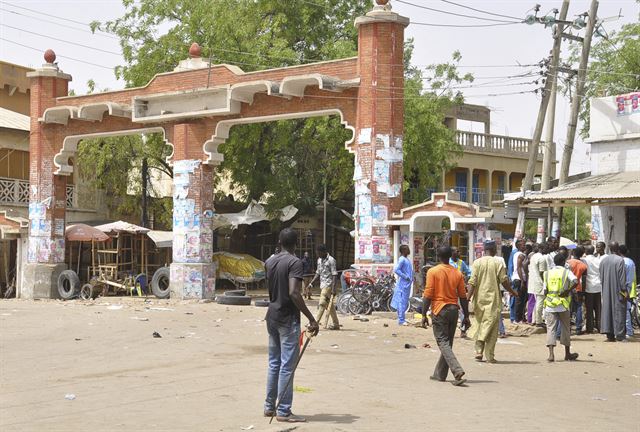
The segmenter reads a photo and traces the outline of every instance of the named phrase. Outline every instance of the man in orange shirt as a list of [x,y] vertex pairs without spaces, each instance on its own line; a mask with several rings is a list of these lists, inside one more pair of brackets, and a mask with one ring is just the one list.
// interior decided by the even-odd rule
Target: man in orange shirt
[[573,295],[571,308],[574,309],[576,316],[576,334],[581,335],[584,333],[582,329],[583,325],[583,293],[586,286],[587,265],[581,260],[584,254],[584,248],[578,245],[573,251],[573,258],[568,260],[567,264],[572,273],[576,276],[578,283],[576,287],[576,291]]
[[469,328],[470,324],[464,279],[459,271],[448,263],[453,253],[448,245],[438,249],[438,257],[440,264],[430,269],[427,274],[426,284],[423,296],[423,313],[422,324],[424,328],[427,323],[426,314],[430,306],[432,310],[432,321],[434,335],[441,353],[433,374],[430,378],[437,381],[445,381],[450,369],[454,377],[453,385],[460,386],[467,380],[463,378],[465,373],[456,358],[452,350],[458,319],[458,301],[461,306],[465,317],[463,323],[465,328]]

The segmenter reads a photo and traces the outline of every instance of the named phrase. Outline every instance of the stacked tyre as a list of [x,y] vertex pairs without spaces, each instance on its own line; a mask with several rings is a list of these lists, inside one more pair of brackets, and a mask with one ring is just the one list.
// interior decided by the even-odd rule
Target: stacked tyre
[[251,297],[246,295],[246,290],[231,290],[226,292],[222,295],[218,295],[216,298],[216,302],[219,304],[229,305],[246,306],[251,304]]

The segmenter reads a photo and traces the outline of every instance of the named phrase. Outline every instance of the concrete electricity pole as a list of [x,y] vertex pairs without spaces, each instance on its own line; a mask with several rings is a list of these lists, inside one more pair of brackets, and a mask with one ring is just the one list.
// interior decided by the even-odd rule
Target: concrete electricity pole
[[567,181],[575,138],[579,112],[582,100],[584,96],[584,90],[589,56],[591,47],[592,37],[596,27],[597,21],[597,12],[599,4],[597,0],[592,0],[589,12],[589,17],[583,42],[580,62],[577,77],[575,92],[572,99],[571,106],[570,120],[568,124],[566,140],[561,163],[559,182],[560,186]]
[[[557,77],[558,73],[558,69],[564,24],[558,23],[555,27],[553,36],[554,40],[549,68],[543,91],[533,138],[529,150],[529,157],[526,174],[522,186],[523,191],[530,190],[532,186],[540,141],[554,81]],[[526,208],[519,209],[514,238],[522,237],[524,230],[526,212]],[[568,12],[569,4],[569,0],[563,0],[559,18],[561,22],[565,21]]]

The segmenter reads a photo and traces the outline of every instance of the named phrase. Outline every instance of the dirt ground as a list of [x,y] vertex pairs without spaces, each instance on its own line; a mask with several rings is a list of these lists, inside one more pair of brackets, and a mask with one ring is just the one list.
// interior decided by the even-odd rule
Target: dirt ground
[[[264,320],[265,308],[224,306],[213,303],[185,303],[137,299],[103,298],[94,302],[28,301],[12,300],[0,302],[0,431],[17,431],[367,431],[451,430],[460,431],[636,431],[640,430],[640,338],[630,343],[604,343],[600,334],[575,337],[574,349],[581,354],[578,362],[547,363],[543,334],[506,338],[496,348],[497,365],[473,362],[473,341],[457,339],[453,348],[467,373],[468,384],[465,388],[428,380],[438,356],[432,330],[397,326],[390,315],[369,317],[369,322],[354,321],[352,317],[342,317],[343,331],[324,332],[314,339],[303,359],[295,380],[294,412],[310,419],[306,425],[269,424],[262,414],[267,362],[267,338]],[[404,349],[405,343],[414,344],[417,349]],[[163,337],[152,337],[155,330]]]

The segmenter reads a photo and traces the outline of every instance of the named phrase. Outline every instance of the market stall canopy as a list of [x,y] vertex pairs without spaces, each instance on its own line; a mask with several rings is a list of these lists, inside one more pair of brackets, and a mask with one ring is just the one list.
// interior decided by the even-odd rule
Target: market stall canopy
[[560,237],[559,245],[567,247],[567,249],[572,249],[576,248],[577,245],[571,240],[567,238],[563,237]]
[[149,229],[126,222],[122,221],[115,222],[97,226],[95,228],[105,233],[117,233],[121,232],[133,234],[146,233],[150,231]]
[[265,278],[266,274],[265,270],[264,263],[258,259],[248,254],[235,254],[227,252],[217,252],[213,254],[213,262],[217,264],[217,277],[242,283],[250,283],[259,281]]
[[[240,225],[250,225],[259,222],[272,220],[273,218],[269,216],[263,206],[253,200],[246,209],[240,212],[236,213],[217,214],[213,223],[213,228],[232,227],[230,228],[235,229]],[[283,222],[290,220],[297,214],[298,210],[295,206],[290,205],[278,210],[279,214],[276,218]]]
[[65,231],[65,237],[67,241],[72,241],[89,242],[93,241],[102,242],[109,240],[109,236],[100,230],[94,227],[84,224],[75,224],[67,227]]
[[172,247],[173,243],[173,231],[159,231],[151,230],[147,234],[155,244],[159,248],[168,248]]

